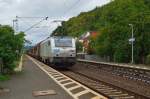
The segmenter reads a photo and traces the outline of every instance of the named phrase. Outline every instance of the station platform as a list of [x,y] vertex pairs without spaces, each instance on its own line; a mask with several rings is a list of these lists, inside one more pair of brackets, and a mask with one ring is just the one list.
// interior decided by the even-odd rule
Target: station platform
[[22,72],[14,74],[9,81],[0,82],[0,85],[1,87],[10,89],[10,92],[0,94],[0,99],[107,99],[107,98],[93,91],[73,80],[69,78],[48,66],[31,57],[26,55],[26,56],[23,57],[23,66]]
[[78,59],[78,61],[90,63],[100,64],[109,65],[117,66],[121,67],[125,67],[129,68],[138,69],[149,71],[150,71],[150,66],[141,64],[132,64],[120,63],[106,62],[95,61],[86,59]]
[[[39,68],[37,67],[35,63],[26,56],[24,57],[23,58],[23,71],[12,76],[10,80],[9,81],[1,82],[0,81],[0,86],[10,89],[10,92],[8,93],[0,94],[0,99],[74,99],[71,96],[58,85],[47,75]],[[57,93],[52,95],[34,96],[33,93],[35,91],[44,91],[47,90],[53,90]]]

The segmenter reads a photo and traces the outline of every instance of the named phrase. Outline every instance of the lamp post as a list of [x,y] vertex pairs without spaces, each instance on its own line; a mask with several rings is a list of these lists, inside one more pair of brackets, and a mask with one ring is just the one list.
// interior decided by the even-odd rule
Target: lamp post
[[133,32],[133,24],[129,24],[129,25],[132,29],[132,35],[130,39],[129,38],[129,42],[131,42],[132,46],[132,58],[131,62],[133,65],[134,61],[134,45],[133,45],[135,40]]

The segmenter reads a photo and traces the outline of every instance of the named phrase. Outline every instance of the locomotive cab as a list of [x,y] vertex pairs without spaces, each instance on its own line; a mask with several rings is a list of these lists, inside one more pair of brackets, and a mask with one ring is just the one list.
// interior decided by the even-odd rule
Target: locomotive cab
[[[40,44],[40,56],[43,62],[53,64],[60,64],[60,68],[61,66],[64,67],[66,65],[67,66],[71,66],[75,64],[76,62],[76,50],[75,39],[71,37],[61,37],[55,36],[57,37],[51,37],[47,39]],[[66,64],[64,65],[62,64]]]
[[75,43],[75,39],[74,39],[70,37],[54,37],[54,39],[52,39],[52,43],[53,41],[52,45],[53,45],[52,49],[53,57],[51,61],[53,61],[51,62],[58,64],[56,63],[64,64],[68,64],[72,65],[75,64],[76,60],[76,50]]

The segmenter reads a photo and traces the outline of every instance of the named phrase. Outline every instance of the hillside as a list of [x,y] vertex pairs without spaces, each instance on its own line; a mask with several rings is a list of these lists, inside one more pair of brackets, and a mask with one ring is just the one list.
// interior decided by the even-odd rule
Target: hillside
[[131,58],[131,46],[128,41],[129,38],[131,38],[131,28],[128,24],[133,24],[134,28],[134,36],[136,40],[135,39],[134,48],[134,54],[135,62],[138,63],[145,63],[150,60],[150,59],[147,58],[150,53],[150,0],[114,0],[108,4],[101,7],[98,7],[93,10],[89,12],[84,12],[79,15],[79,16],[71,18],[70,20],[62,23],[62,26],[57,28],[54,32],[55,33],[61,33],[64,35],[68,35],[76,37],[78,37],[82,34],[87,31],[96,31],[100,34],[99,35],[91,44],[92,48],[94,48],[94,52],[99,55],[104,57],[109,57],[111,61],[120,62],[130,62]]

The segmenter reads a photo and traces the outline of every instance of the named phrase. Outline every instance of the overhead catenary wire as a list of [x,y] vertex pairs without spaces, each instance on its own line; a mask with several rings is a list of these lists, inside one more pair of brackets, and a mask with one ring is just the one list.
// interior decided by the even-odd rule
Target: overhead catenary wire
[[42,20],[37,23],[33,25],[24,31],[25,32],[29,31],[31,29],[42,22],[44,21]]
[[65,14],[68,14],[78,3],[79,5],[80,0],[77,0],[69,9]]
[[[66,10],[63,14],[64,16],[63,17],[65,17],[65,15],[67,15],[77,4],[81,1],[79,0],[78,0],[75,2],[68,8],[70,10]],[[55,20],[57,21],[52,21],[55,22],[61,22],[65,20]],[[65,0],[64,4],[66,7],[66,2],[68,1]]]
[[[17,18],[21,19],[25,19],[30,18],[30,19],[41,18],[46,18],[44,17],[21,17],[17,16]],[[46,17],[48,17],[47,15]]]
[[[43,21],[48,19],[48,17],[41,17],[45,19],[40,20],[40,21],[33,25],[32,26],[22,32],[26,32],[33,28],[42,22],[43,22]],[[18,18],[31,18],[31,17],[18,17]],[[39,18],[39,17],[34,17],[34,18]],[[33,18],[33,17],[32,18]]]
[[66,10],[63,14],[63,15],[67,15],[76,5],[81,1],[79,0],[78,0],[72,4],[68,9],[69,10]]
[[[75,2],[68,8],[69,10],[64,11],[63,15],[65,16],[62,17],[67,17],[65,15],[67,15],[77,4],[81,1],[79,0],[78,0]],[[66,20],[53,20],[55,21],[51,21],[58,24],[58,28],[60,25],[57,23],[59,22],[61,23]],[[66,2],[68,1],[65,0],[64,4],[66,7]],[[54,32],[54,34],[55,34],[55,33]]]
[[24,23],[28,26],[31,26],[32,24],[28,22],[21,19],[22,20],[18,20],[22,23]]
[[[64,15],[68,14],[80,1],[81,0],[76,0],[68,9],[68,10],[64,12]],[[43,18],[44,18],[46,17],[39,17],[41,16],[37,17],[27,17],[29,16],[24,17],[16,16],[16,19],[29,19],[40,18],[38,19]],[[42,20],[35,24],[23,31],[24,32],[26,32],[30,30],[45,20],[45,19],[42,19]],[[61,22],[62,22],[62,20],[58,20]],[[65,5],[66,5],[66,4],[65,3]],[[47,17],[48,18],[47,16],[46,19]]]

